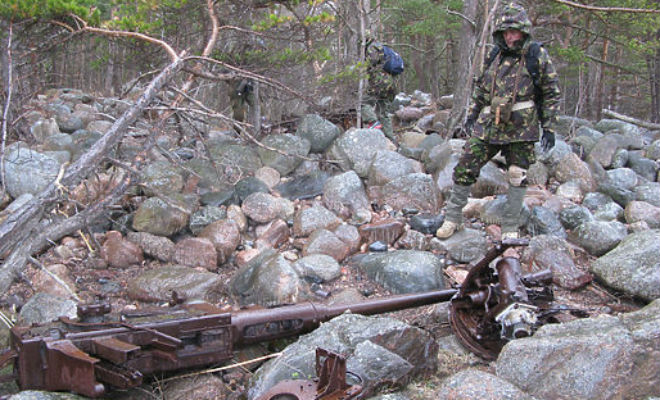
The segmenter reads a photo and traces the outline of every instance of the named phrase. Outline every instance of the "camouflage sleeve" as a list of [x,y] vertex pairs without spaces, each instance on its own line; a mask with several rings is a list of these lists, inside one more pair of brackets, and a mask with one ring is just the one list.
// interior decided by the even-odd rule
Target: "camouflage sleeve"
[[560,100],[561,96],[558,80],[558,76],[546,49],[541,47],[539,58],[540,88],[541,99],[540,112],[539,116],[541,124],[544,129],[553,130],[556,124],[559,113]]

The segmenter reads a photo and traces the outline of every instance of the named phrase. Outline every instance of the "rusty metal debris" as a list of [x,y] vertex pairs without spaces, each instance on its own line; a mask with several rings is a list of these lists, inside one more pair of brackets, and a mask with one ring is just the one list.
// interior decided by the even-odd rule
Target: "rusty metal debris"
[[[233,358],[234,347],[294,336],[313,330],[321,323],[348,311],[364,315],[379,314],[451,300],[450,317],[452,327],[457,336],[468,349],[487,359],[495,358],[507,340],[532,334],[536,326],[544,322],[538,309],[539,302],[551,300],[551,291],[541,286],[551,279],[550,271],[522,276],[518,260],[507,258],[501,259],[494,270],[489,265],[510,246],[523,245],[527,242],[507,242],[495,247],[472,268],[461,288],[369,299],[351,304],[333,305],[306,303],[267,309],[250,309],[231,313],[209,304],[179,304],[164,312],[124,314],[119,318],[106,313],[111,310],[104,305],[80,306],[78,320],[63,319],[49,324],[34,326],[14,326],[10,332],[11,347],[0,353],[0,367],[13,362],[13,374],[0,377],[0,381],[18,380],[19,388],[54,391],[70,391],[93,398],[102,396],[110,389],[127,389],[140,385],[150,375],[220,363]],[[330,352],[317,353],[318,382],[309,387],[303,384],[293,396],[302,399],[344,399],[354,390],[345,383],[345,359]]]
[[501,253],[502,248],[514,245],[525,245],[526,241],[508,241],[490,250],[483,259],[473,266],[456,296],[450,303],[450,321],[453,331],[466,348],[485,359],[490,360],[495,359],[505,344],[510,340],[531,335],[540,324],[547,323],[544,319],[548,314],[539,312],[553,299],[552,293],[547,285],[552,281],[552,273],[548,270],[526,276],[522,275],[520,264],[517,259],[509,257],[502,258],[496,264],[495,269],[491,268],[491,264]]
[[316,372],[318,379],[314,380],[299,379],[293,380],[285,380],[278,383],[255,400],[345,400],[356,398],[362,391],[362,385],[349,385],[346,380],[346,361],[345,357],[337,353],[321,348],[316,348]]

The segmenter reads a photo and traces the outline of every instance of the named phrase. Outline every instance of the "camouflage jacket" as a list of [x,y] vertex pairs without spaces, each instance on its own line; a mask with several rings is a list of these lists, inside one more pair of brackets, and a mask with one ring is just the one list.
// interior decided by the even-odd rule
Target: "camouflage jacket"
[[387,73],[383,69],[382,49],[377,48],[378,45],[371,45],[375,48],[372,53],[368,50],[370,54],[367,56],[367,60],[368,65],[367,69],[368,79],[367,96],[372,100],[381,100],[392,101],[397,94],[395,77]]
[[[525,141],[537,141],[539,137],[539,119],[544,130],[554,130],[559,110],[560,94],[557,75],[547,51],[542,46],[538,54],[539,86],[536,91],[532,77],[525,66],[525,55],[532,42],[530,34],[531,24],[523,8],[515,6],[506,6],[493,35],[494,41],[501,49],[500,53],[477,80],[474,89],[468,119],[474,122],[471,135],[494,144],[501,144]],[[508,121],[496,123],[495,107],[490,107],[495,97],[513,99],[515,85],[518,89],[514,101],[522,106],[531,100],[535,102],[533,106],[512,111]],[[523,32],[523,39],[516,44],[512,50],[508,48],[502,34],[508,29],[516,29]]]

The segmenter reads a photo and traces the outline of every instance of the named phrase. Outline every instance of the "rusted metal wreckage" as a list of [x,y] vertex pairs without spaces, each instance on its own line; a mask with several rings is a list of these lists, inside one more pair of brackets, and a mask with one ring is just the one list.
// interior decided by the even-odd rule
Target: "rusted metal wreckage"
[[[149,315],[149,322],[136,322],[136,315],[125,314],[108,322],[109,307],[105,305],[80,306],[78,320],[63,319],[46,325],[12,327],[10,334],[10,347],[0,354],[0,367],[13,361],[13,374],[0,377],[0,381],[16,380],[20,388],[54,391],[69,391],[94,398],[114,389],[128,389],[142,384],[145,378],[153,374],[205,366],[231,360],[235,347],[299,335],[313,330],[321,323],[348,311],[358,314],[373,315],[441,302],[450,301],[450,323],[455,334],[467,348],[483,358],[494,359],[507,341],[532,334],[537,327],[547,321],[547,306],[552,300],[552,293],[547,284],[553,279],[549,270],[523,276],[518,259],[505,257],[490,266],[508,247],[526,245],[523,239],[498,244],[473,266],[460,288],[363,300],[352,304],[338,305],[304,303],[267,309],[251,309],[230,313],[208,304],[193,304],[177,306],[157,315]],[[265,394],[262,399],[288,398],[304,400],[348,399],[359,395],[360,388],[346,384],[346,363],[341,355],[319,350],[317,357],[318,381],[289,382]],[[288,397],[277,397],[284,392]]]

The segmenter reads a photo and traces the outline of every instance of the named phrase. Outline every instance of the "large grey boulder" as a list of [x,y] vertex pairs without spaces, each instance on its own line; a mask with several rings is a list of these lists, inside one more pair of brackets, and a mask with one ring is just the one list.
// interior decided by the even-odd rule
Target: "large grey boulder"
[[348,244],[343,241],[332,232],[325,229],[318,229],[310,235],[302,250],[302,254],[305,256],[316,254],[324,254],[330,256],[339,262],[343,261],[349,254],[350,249]]
[[307,140],[311,146],[310,150],[315,153],[324,152],[341,133],[341,130],[338,126],[316,114],[307,114],[301,121],[296,131],[296,135]]
[[299,275],[314,282],[321,283],[331,281],[341,276],[341,267],[337,261],[331,256],[323,254],[313,254],[296,260],[293,264],[293,268],[297,271]]
[[164,262],[169,262],[172,258],[175,245],[173,241],[166,237],[154,235],[146,232],[128,232],[126,239],[138,245],[143,250],[146,255]]
[[61,316],[65,316],[71,318],[77,317],[77,306],[74,301],[55,296],[51,294],[40,292],[31,297],[29,301],[22,307],[19,316],[20,324],[28,326],[32,324],[43,324],[56,320]]
[[315,355],[317,347],[343,354],[347,361],[347,370],[361,375],[364,394],[372,394],[384,387],[382,382],[388,382],[387,387],[400,387],[416,377],[424,376],[434,371],[437,365],[437,345],[430,334],[394,319],[361,316],[352,314],[344,314],[322,325],[312,333],[301,337],[298,341],[287,347],[279,357],[266,363],[258,370],[250,381],[247,395],[248,399],[254,399],[282,380],[291,379],[310,379],[315,377]]
[[600,256],[611,250],[619,244],[619,242],[625,238],[627,234],[627,230],[625,226],[617,221],[605,222],[607,221],[591,221],[585,222],[580,225],[568,235],[569,240],[585,249],[589,253],[596,256]]
[[616,135],[607,135],[597,141],[595,145],[591,149],[589,155],[596,160],[599,164],[605,168],[607,168],[611,166],[614,160],[614,157],[620,147],[620,142]]
[[198,158],[193,158],[186,163],[186,167],[194,172],[199,179],[198,188],[208,191],[217,191],[225,189],[228,189],[232,186],[223,172],[224,168],[222,164],[215,164],[210,162],[210,161]]
[[44,139],[41,149],[45,152],[50,151],[66,151],[71,153],[73,146],[73,140],[71,135],[62,133],[56,133]]
[[422,167],[421,163],[403,156],[395,151],[387,150],[381,150],[376,153],[374,157],[368,173],[368,181],[369,185],[384,185],[400,177],[413,173],[422,173]]
[[332,230],[341,224],[341,220],[333,213],[322,205],[320,204],[315,204],[311,207],[305,208],[300,210],[294,215],[293,228],[294,235],[301,237],[307,236],[318,229],[327,229]]
[[636,198],[636,200],[646,202],[660,208],[660,183],[656,182],[651,182],[649,183],[641,184],[634,189]]
[[612,131],[616,131],[621,134],[626,135],[640,135],[639,127],[633,124],[619,120],[615,119],[603,119],[598,121],[594,127],[597,130],[606,134]]
[[506,193],[509,185],[506,173],[493,162],[491,161],[482,167],[479,177],[475,183],[471,188],[471,196],[477,198],[481,198],[498,194]]
[[[499,195],[494,199],[487,202],[480,211],[480,217],[483,222],[489,224],[495,224],[502,225],[507,199],[507,195]],[[523,204],[523,207],[518,218],[517,222],[520,227],[527,226],[531,212],[527,206]]]
[[204,206],[199,209],[192,214],[189,221],[189,228],[193,235],[197,235],[207,226],[213,222],[223,219],[227,218],[227,209],[214,206]]
[[488,245],[487,239],[482,231],[474,229],[466,228],[457,232],[449,238],[442,240],[437,240],[437,244],[441,249],[446,251],[451,258],[461,263],[468,263],[472,261],[480,259],[486,253]]
[[568,323],[544,325],[533,337],[511,341],[504,347],[497,361],[496,371],[499,377],[505,379],[531,395],[544,399],[644,399],[648,396],[657,395],[660,382],[660,343],[657,339],[660,334],[660,301],[656,301],[637,312],[615,316],[604,315],[599,317],[577,320]]
[[562,238],[566,238],[566,233],[561,223],[558,215],[548,208],[540,206],[537,206],[532,208],[531,214],[527,226],[527,230],[533,235],[550,235]]
[[581,130],[587,128],[591,129],[593,125],[591,121],[584,119],[576,117],[565,115],[559,115],[557,123],[557,131],[565,136],[569,136],[574,133],[579,136]]
[[594,211],[593,215],[594,219],[602,221],[623,221],[624,211],[623,207],[613,201],[599,207]]
[[238,270],[230,281],[232,291],[241,305],[258,304],[265,306],[272,306],[297,303],[304,295],[306,285],[300,278],[297,272],[290,263],[280,254],[271,249],[267,249]]
[[621,187],[627,189],[633,189],[637,186],[638,182],[638,178],[636,173],[632,169],[628,168],[617,168],[606,171],[609,177],[618,187]]
[[277,218],[288,219],[288,217],[292,216],[294,211],[291,201],[283,198],[279,198],[267,193],[259,192],[255,192],[247,197],[243,202],[241,209],[246,216],[258,223],[267,223]]
[[570,152],[561,159],[555,167],[554,172],[555,178],[561,183],[563,183],[574,180],[580,182],[581,188],[586,192],[591,191],[596,187],[596,183],[587,163],[581,160],[577,154]]
[[72,133],[80,129],[84,128],[82,119],[78,116],[74,114],[70,107],[62,104],[51,104],[50,107],[54,112],[56,121],[58,125],[61,132],[68,133]]
[[222,141],[209,144],[209,151],[215,163],[219,166],[226,172],[233,174],[240,174],[244,175],[257,170],[263,166],[262,162],[258,154],[252,147],[242,144],[229,141]]
[[370,129],[350,129],[334,141],[327,154],[329,159],[338,160],[341,168],[345,171],[353,170],[361,177],[367,177],[374,155],[380,150],[395,150],[394,145],[385,136],[380,130]]
[[404,208],[413,208],[433,213],[439,212],[442,201],[442,197],[431,175],[420,173],[412,173],[393,180],[382,187],[381,197],[383,203],[388,205],[397,210],[401,210]]
[[656,161],[660,160],[660,140],[656,140],[653,142],[645,148],[645,156],[650,159]]
[[563,239],[559,237],[546,235],[540,235],[532,238],[524,252],[520,262],[526,265],[531,265],[531,272],[536,272],[546,269],[550,269],[553,274],[553,282],[562,287],[573,290],[583,286],[592,281],[592,276],[588,273],[578,268],[575,264],[573,260],[575,256],[569,244]]
[[23,143],[18,143],[9,147],[4,160],[5,176],[5,182],[7,190],[13,198],[17,198],[22,195],[28,193],[35,195],[44,190],[48,185],[54,181],[58,174],[61,164],[57,159],[47,155],[30,149]]
[[54,118],[41,118],[31,125],[30,131],[34,138],[38,143],[42,143],[50,137],[61,133],[59,127],[56,122]]
[[650,228],[655,229],[660,228],[660,208],[643,201],[633,201],[627,204],[624,214],[626,222],[632,224],[643,220]]
[[[76,131],[71,134],[72,141],[73,141],[71,150],[72,158],[73,160],[77,160],[84,154],[102,137],[101,133],[84,129],[81,129]],[[113,153],[108,156],[112,156]],[[113,152],[115,151],[113,148]]]
[[173,193],[180,192],[184,185],[183,177],[176,166],[167,161],[155,161],[147,164],[143,171],[143,179],[140,181],[144,191],[147,196],[153,196],[162,193]]
[[352,217],[360,222],[369,222],[371,218],[370,209],[370,203],[363,184],[358,175],[353,170],[345,173],[331,177],[326,181],[323,192],[323,203],[327,208],[340,216],[345,218]]
[[364,272],[370,278],[394,293],[415,293],[444,288],[441,259],[429,252],[410,250],[397,250],[392,252],[382,253],[372,253],[359,258],[357,268]]
[[257,150],[264,166],[268,166],[275,169],[283,176],[285,176],[292,172],[303,160],[301,157],[305,157],[309,154],[311,147],[310,141],[302,137],[289,134],[271,135],[266,137],[262,142],[268,148],[260,147]]
[[490,373],[474,368],[470,368],[459,372],[445,379],[440,386],[433,392],[433,399],[438,400],[471,400],[486,399],[509,400],[533,400],[534,398],[521,390],[511,383]]
[[152,197],[146,200],[139,206],[134,215],[132,225],[135,230],[141,232],[147,232],[155,235],[164,236],[170,236],[180,231],[186,227],[192,210],[188,208],[190,204],[185,202],[182,197],[176,196],[169,196],[167,200],[162,199],[159,197]]
[[177,265],[172,265],[146,271],[130,281],[127,287],[128,296],[134,300],[155,302],[160,301],[167,301],[172,299],[172,292],[175,291],[179,297],[189,300],[202,300],[214,303],[218,303],[226,292],[226,286],[220,275],[206,271],[202,272],[185,266]]
[[584,222],[592,221],[594,219],[592,214],[590,210],[584,206],[580,205],[572,205],[574,206],[567,207],[561,210],[559,214],[560,221],[565,228],[570,230],[574,229]]
[[655,229],[632,234],[627,237],[615,248],[592,263],[591,270],[596,276],[608,285],[618,290],[649,300],[660,298],[660,259],[658,255],[660,251],[660,230]]
[[629,156],[628,163],[629,167],[634,171],[640,176],[649,181],[653,181],[657,180],[658,164],[654,161],[642,156],[640,152],[629,152]]

